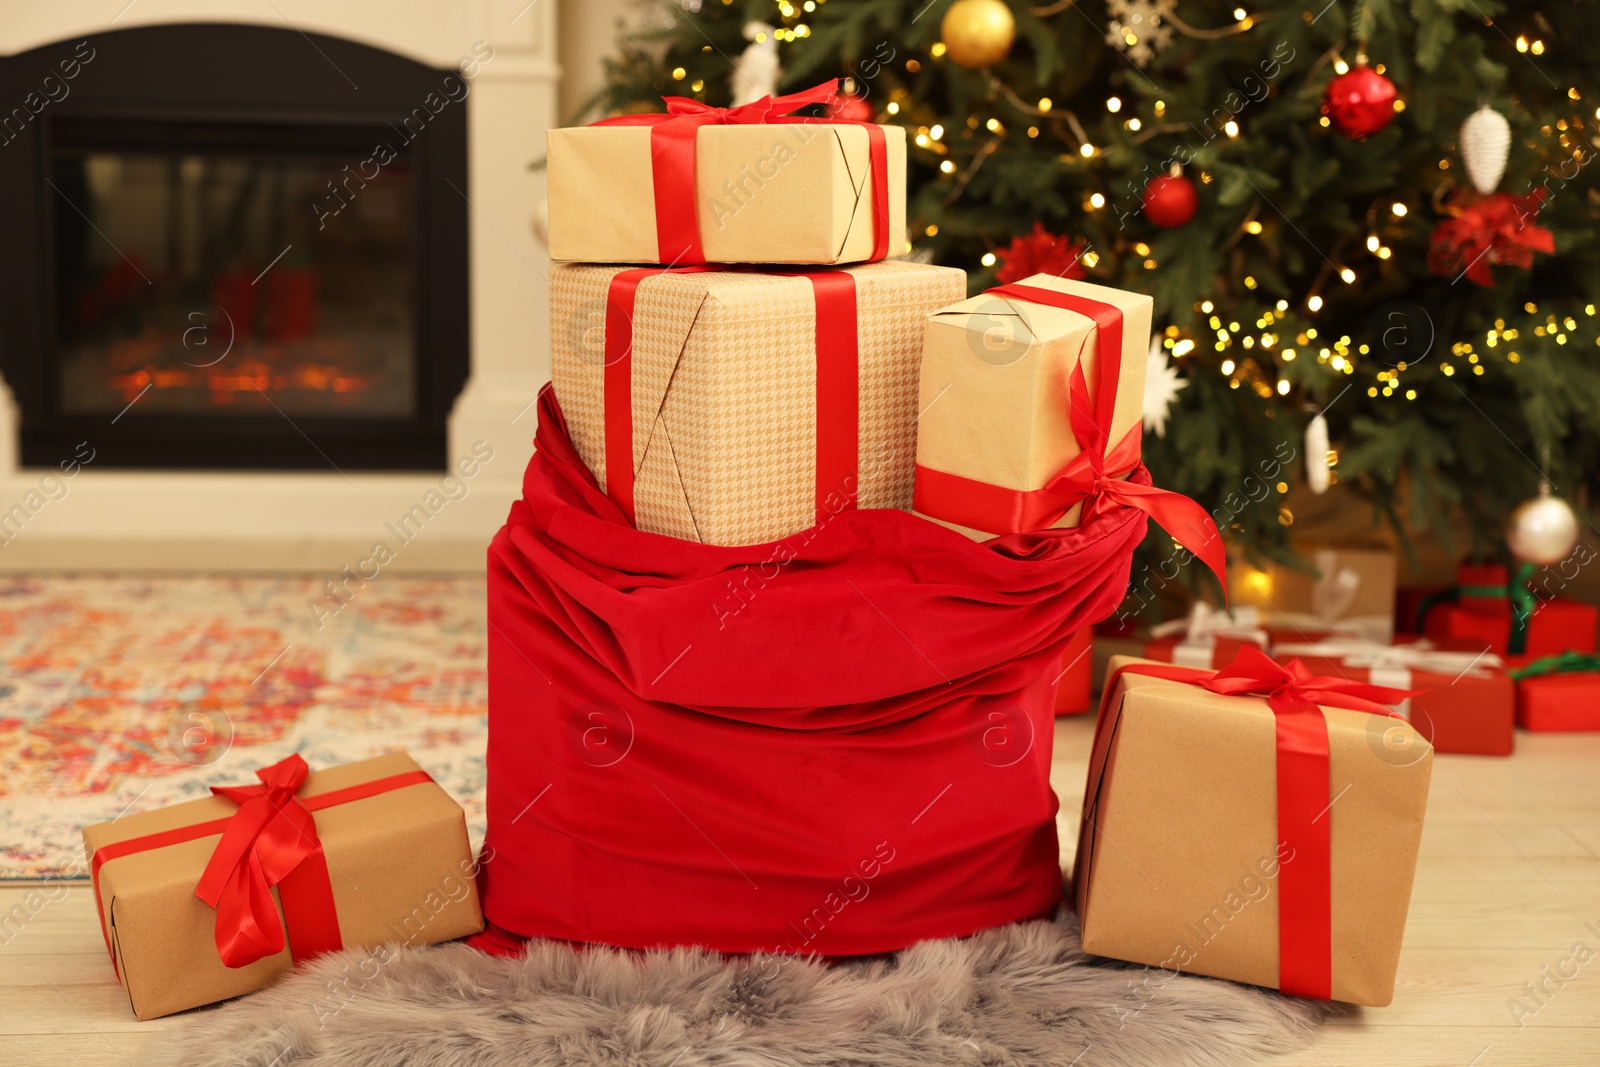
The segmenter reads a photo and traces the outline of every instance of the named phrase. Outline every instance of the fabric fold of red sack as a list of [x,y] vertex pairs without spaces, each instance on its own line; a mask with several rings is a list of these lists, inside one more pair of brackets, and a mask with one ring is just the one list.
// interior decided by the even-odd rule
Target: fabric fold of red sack
[[[710,546],[639,532],[601,491],[574,451],[552,393],[547,389],[523,493],[489,550],[490,723],[485,917],[504,933],[639,947],[690,943],[733,952],[771,950],[838,956],[880,952],[1046,913],[1055,905],[1061,882],[1049,772],[1055,672],[1070,633],[1109,614],[1121,599],[1147,516],[1131,506],[1099,510],[1078,528],[1016,534],[980,544],[905,512],[874,509],[845,512],[779,542],[745,547]],[[479,946],[504,951],[515,939],[495,938]],[[1149,484],[1142,466],[1129,480]]]

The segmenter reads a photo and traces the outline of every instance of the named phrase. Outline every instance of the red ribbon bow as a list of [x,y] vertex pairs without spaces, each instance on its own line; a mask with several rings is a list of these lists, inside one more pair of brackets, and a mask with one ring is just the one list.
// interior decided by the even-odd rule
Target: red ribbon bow
[[1136,423],[1113,448],[1108,448],[1121,370],[1123,338],[1123,313],[1117,306],[1082,296],[1024,284],[1009,284],[989,290],[988,294],[1072,311],[1095,320],[1098,358],[1096,388],[1091,392],[1080,351],[1069,382],[1070,423],[1080,451],[1039,490],[1013,490],[918,466],[916,470],[915,508],[946,520],[999,535],[1049,528],[1081,501],[1091,515],[1122,505],[1142,510],[1215,573],[1226,595],[1225,548],[1214,520],[1198,503],[1175,492],[1125,479],[1141,463],[1142,427]]
[[1105,692],[1112,693],[1121,674],[1139,674],[1197,685],[1221,695],[1265,697],[1275,716],[1278,838],[1293,851],[1279,869],[1280,991],[1292,995],[1330,999],[1332,954],[1330,808],[1328,725],[1318,705],[1388,715],[1397,702],[1420,695],[1423,691],[1394,689],[1348,679],[1314,675],[1298,658],[1282,666],[1252,646],[1243,646],[1230,666],[1214,671],[1161,664],[1133,664],[1122,667],[1108,682]]
[[791,114],[808,105],[823,104],[832,112],[838,107],[837,78],[806,90],[765,98],[733,108],[714,107],[688,97],[665,97],[666,113],[644,113],[615,116],[593,123],[598,126],[650,126],[653,179],[659,263],[670,264],[702,264],[706,262],[699,231],[696,200],[695,159],[697,130],[704,125],[743,125],[794,122],[829,122],[864,126],[868,134],[874,234],[872,262],[888,257],[889,213],[887,146],[883,128],[872,123],[840,119],[832,114],[823,119]]
[[[217,911],[215,935],[220,958],[228,967],[243,967],[284,950],[284,922],[289,923],[294,957],[300,958],[342,948],[326,860],[311,810],[296,796],[309,771],[305,760],[297,754],[257,771],[262,785],[212,787],[212,792],[238,804],[196,888],[195,895]],[[283,901],[285,920],[281,920],[270,889],[276,886]]]

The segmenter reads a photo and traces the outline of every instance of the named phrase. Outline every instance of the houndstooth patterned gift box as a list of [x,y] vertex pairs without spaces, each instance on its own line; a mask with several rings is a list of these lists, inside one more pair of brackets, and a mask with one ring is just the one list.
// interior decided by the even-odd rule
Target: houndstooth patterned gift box
[[[814,525],[819,520],[817,296],[809,278],[740,271],[658,273],[640,282],[632,312],[631,391],[634,518],[638,528],[713,545],[757,544],[779,539]],[[856,506],[907,509],[911,505],[923,323],[931,312],[965,296],[965,275],[961,270],[895,261],[841,268],[854,279],[859,383]],[[613,278],[628,267],[560,264],[550,271],[554,388],[576,447],[602,488],[606,488],[606,306]]]

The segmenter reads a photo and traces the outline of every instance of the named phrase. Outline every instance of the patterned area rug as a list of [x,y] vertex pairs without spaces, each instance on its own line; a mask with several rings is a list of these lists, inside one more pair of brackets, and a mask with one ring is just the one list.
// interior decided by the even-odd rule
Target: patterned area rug
[[299,751],[314,768],[360,759],[404,747],[466,808],[475,846],[482,839],[486,726],[484,577],[384,577],[331,592],[322,576],[0,575],[0,880],[86,876],[79,833],[83,825],[206,795],[211,785],[255,782],[254,769]]

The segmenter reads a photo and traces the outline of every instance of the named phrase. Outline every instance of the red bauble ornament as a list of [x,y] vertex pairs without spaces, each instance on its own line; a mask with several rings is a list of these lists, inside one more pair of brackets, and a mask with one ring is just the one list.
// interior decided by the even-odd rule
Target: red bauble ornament
[[828,107],[831,117],[838,121],[853,122],[872,122],[875,117],[874,109],[863,96],[841,95],[834,96]]
[[1153,225],[1165,229],[1177,228],[1187,224],[1195,215],[1198,205],[1198,194],[1194,183],[1182,175],[1161,175],[1146,184],[1142,200],[1143,214]]
[[1330,80],[1325,93],[1323,109],[1342,133],[1351,138],[1363,137],[1381,130],[1391,122],[1395,114],[1394,105],[1397,94],[1394,82],[1363,63]]

